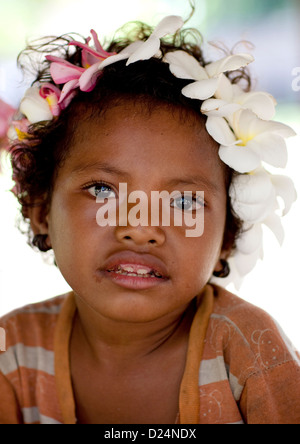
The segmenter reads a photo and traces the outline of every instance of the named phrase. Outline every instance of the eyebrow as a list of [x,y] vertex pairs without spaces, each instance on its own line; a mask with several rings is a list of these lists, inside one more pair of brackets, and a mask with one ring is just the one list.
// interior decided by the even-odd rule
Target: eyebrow
[[212,193],[216,194],[220,191],[218,186],[215,183],[208,179],[202,176],[187,176],[189,177],[175,178],[173,179],[168,182],[169,187],[170,186],[174,186],[174,187],[179,185],[184,186],[192,185],[203,186],[207,189],[209,189]]
[[109,174],[122,176],[130,178],[130,174],[108,163],[104,162],[92,162],[94,163],[85,164],[87,165],[77,167],[72,170],[72,173],[80,173],[78,174],[85,173],[91,171],[101,171]]
[[[165,184],[170,187],[194,185],[203,186],[207,189],[216,194],[220,191],[218,186],[213,182],[207,178],[200,176],[183,176],[185,177],[172,178]],[[124,177],[130,180],[131,176],[130,173],[120,169],[106,162],[94,162],[85,165],[77,167],[72,170],[72,173],[84,173],[92,171],[98,171],[107,173],[112,175]]]

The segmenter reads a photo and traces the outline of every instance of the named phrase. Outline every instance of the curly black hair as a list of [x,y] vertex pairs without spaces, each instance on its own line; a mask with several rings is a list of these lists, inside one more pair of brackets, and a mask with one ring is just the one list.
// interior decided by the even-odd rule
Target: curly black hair
[[[161,45],[162,57],[137,62],[126,67],[126,61],[120,61],[105,68],[92,92],[87,93],[79,90],[69,106],[61,112],[60,116],[50,121],[40,122],[29,127],[27,140],[15,142],[10,149],[13,171],[13,177],[16,183],[15,192],[21,206],[21,213],[28,227],[29,244],[34,243],[28,215],[28,208],[39,205],[44,215],[48,213],[51,203],[53,188],[58,170],[63,164],[68,155],[76,129],[78,119],[98,116],[118,101],[133,100],[141,101],[151,107],[158,106],[163,103],[175,108],[198,114],[205,121],[205,117],[200,113],[201,102],[184,97],[180,91],[192,81],[177,78],[170,72],[169,65],[163,62],[163,57],[168,51],[183,50],[194,56],[204,66],[208,63],[204,59],[201,47],[202,36],[197,30],[186,29],[177,33],[171,38],[162,39]],[[81,66],[81,49],[69,44],[74,38],[74,33],[56,38],[49,38],[33,45],[29,45],[19,56],[19,65],[23,68],[34,67],[32,56],[37,60],[37,55],[53,54],[61,57],[75,65]],[[134,22],[124,26],[104,50],[111,52],[119,52],[135,40],[146,40],[154,29],[141,22]],[[234,213],[228,195],[227,216],[223,249],[234,248],[236,240],[242,228],[242,223]],[[50,62],[44,59],[38,62],[34,83],[53,82],[50,73]],[[230,74],[233,83],[246,79],[247,90],[250,88],[250,79],[245,69]],[[224,164],[226,171],[227,187],[228,191],[235,172]]]

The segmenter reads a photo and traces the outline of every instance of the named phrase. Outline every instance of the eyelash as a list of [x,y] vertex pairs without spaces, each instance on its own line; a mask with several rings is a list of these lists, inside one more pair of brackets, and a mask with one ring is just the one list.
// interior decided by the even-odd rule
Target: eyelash
[[[103,187],[107,188],[112,192],[116,193],[115,192],[112,186],[109,184],[103,181],[92,181],[81,188],[84,190],[86,190],[95,198],[99,195],[93,195],[89,190],[94,187],[99,187],[99,188]],[[193,196],[187,196],[192,198],[194,202],[198,201],[198,205],[199,203],[203,208],[206,207],[206,202],[203,200],[199,201],[200,197],[195,194],[191,195]],[[183,195],[171,199],[171,204],[172,208],[176,208],[172,205],[176,200],[181,199],[186,199],[187,197],[182,194]],[[195,209],[191,210],[195,212]],[[180,210],[179,208],[176,209]]]
[[[103,181],[98,181],[94,180],[96,181],[92,181],[81,188],[84,190],[88,190],[87,191],[94,187],[99,187],[99,188],[103,187],[111,189],[109,190],[116,192],[112,189],[114,188],[109,184]],[[97,197],[97,195],[93,196],[95,197]],[[90,193],[92,195],[93,197],[92,193]]]

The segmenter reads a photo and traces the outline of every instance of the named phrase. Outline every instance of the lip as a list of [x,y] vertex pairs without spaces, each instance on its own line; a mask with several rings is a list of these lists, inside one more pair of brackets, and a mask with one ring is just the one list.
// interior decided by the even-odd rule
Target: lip
[[[100,271],[106,278],[123,287],[130,289],[134,289],[138,290],[152,288],[152,287],[166,283],[169,279],[168,271],[165,265],[161,260],[154,256],[149,254],[143,254],[126,250],[112,255],[105,263]],[[124,264],[129,265],[138,265],[150,268],[160,274],[163,278],[154,277],[150,277],[128,276],[120,274],[110,270]]]

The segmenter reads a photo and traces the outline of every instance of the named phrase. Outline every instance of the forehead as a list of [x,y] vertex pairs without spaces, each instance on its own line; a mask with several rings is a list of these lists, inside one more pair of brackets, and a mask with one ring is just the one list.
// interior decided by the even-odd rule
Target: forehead
[[72,147],[66,166],[71,171],[83,172],[102,162],[108,163],[123,171],[144,177],[148,175],[170,178],[180,172],[191,177],[201,174],[222,185],[225,180],[225,168],[218,155],[218,145],[206,132],[204,119],[192,111],[162,103],[149,105],[149,104],[133,101],[128,101],[107,108],[105,112],[88,120],[79,121],[73,139]]

